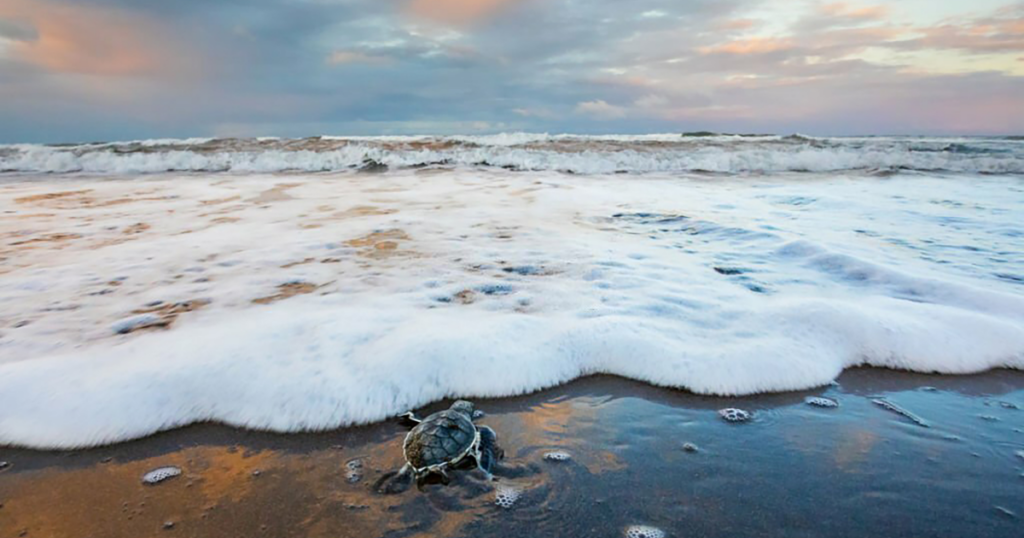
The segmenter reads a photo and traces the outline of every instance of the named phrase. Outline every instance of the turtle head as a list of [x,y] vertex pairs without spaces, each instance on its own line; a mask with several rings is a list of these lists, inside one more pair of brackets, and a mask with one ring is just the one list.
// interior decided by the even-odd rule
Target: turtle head
[[472,419],[475,414],[475,407],[473,403],[465,400],[458,400],[451,405],[450,410],[461,413]]

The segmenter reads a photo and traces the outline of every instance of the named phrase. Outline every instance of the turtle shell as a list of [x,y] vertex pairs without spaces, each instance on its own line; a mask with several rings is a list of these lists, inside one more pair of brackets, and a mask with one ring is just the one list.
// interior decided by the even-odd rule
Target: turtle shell
[[423,469],[446,463],[454,463],[464,457],[477,439],[477,430],[471,419],[462,413],[446,410],[428,416],[407,435],[404,444],[404,453],[407,461],[417,470]]

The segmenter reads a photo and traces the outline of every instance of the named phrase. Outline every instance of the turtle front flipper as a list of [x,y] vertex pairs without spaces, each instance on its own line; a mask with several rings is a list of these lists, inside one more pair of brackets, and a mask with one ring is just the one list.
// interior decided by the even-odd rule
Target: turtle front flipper
[[375,484],[375,488],[379,493],[386,494],[397,494],[406,491],[413,482],[414,474],[411,466],[406,463],[399,471],[386,474],[379,479]]
[[397,417],[401,420],[400,421],[410,426],[414,426],[420,424],[423,420],[417,417],[413,411],[409,411]]

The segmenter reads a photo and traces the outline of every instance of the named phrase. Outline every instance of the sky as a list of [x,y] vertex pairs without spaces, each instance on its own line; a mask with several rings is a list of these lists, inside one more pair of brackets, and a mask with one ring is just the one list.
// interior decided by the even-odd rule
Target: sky
[[887,1],[769,0],[1,0],[0,5],[0,142],[64,142],[200,136],[284,136],[410,134],[477,134],[513,131],[595,133],[712,131],[826,135],[887,134],[1024,134],[1024,2],[1001,0],[893,0]]

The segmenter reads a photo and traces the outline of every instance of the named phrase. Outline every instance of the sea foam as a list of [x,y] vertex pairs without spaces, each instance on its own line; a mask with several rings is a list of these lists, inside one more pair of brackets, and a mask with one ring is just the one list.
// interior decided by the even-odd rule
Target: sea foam
[[[806,177],[717,182],[668,175],[621,178],[496,171],[391,172],[368,177],[258,176],[218,177],[219,181],[170,175],[137,180],[62,178],[53,184],[33,178],[9,182],[0,200],[26,215],[5,229],[25,242],[0,281],[0,319],[7,320],[0,343],[0,444],[61,448],[101,445],[205,420],[283,432],[318,430],[377,421],[444,398],[508,396],[552,387],[582,376],[606,373],[704,394],[731,395],[806,389],[827,385],[846,368],[864,365],[960,375],[999,367],[1024,368],[1024,292],[1011,278],[1022,257],[1018,217],[1023,203],[1016,178],[984,176]],[[117,323],[161,304],[174,305],[201,298],[203,309],[182,309],[163,326],[117,334]],[[76,233],[52,238],[68,222]],[[141,221],[152,226],[126,235]]]

